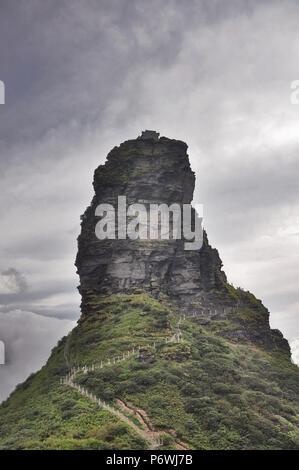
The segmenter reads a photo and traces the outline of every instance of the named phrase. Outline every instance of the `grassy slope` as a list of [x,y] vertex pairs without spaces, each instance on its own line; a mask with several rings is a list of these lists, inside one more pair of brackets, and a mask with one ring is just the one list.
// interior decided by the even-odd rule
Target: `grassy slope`
[[[145,410],[155,429],[165,431],[164,448],[174,448],[173,434],[188,444],[191,449],[293,449],[299,447],[298,416],[299,370],[282,351],[267,352],[261,347],[246,340],[225,339],[220,336],[242,324],[254,332],[259,315],[258,302],[251,294],[243,293],[248,299],[248,306],[240,310],[231,321],[217,321],[201,326],[198,319],[186,319],[181,325],[184,343],[163,344],[163,337],[170,335],[180,315],[176,308],[164,296],[156,300],[141,292],[130,295],[118,295],[101,298],[89,292],[91,314],[81,318],[68,340],[64,338],[53,351],[47,364],[18,388],[0,408],[0,448],[69,449],[138,449],[147,448],[147,444],[131,428],[72,389],[59,385],[59,379],[67,373],[64,357],[65,345],[72,364],[91,364],[102,359],[118,355],[136,345],[143,345],[155,340],[159,343],[155,355],[151,349],[144,348],[145,363],[131,358],[116,365],[78,376],[78,381],[101,398],[112,403],[118,397],[133,406]],[[231,295],[241,295],[232,288]]]

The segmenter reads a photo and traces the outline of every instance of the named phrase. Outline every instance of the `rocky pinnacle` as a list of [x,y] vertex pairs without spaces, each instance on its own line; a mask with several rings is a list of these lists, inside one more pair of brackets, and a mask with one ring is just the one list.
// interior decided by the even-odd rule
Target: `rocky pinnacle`
[[210,247],[205,233],[202,249],[195,251],[185,251],[183,240],[98,240],[95,234],[95,227],[99,218],[95,216],[95,210],[99,203],[117,204],[118,195],[126,196],[128,204],[137,203],[191,204],[195,183],[195,175],[191,169],[187,152],[187,146],[184,142],[164,137],[158,138],[158,134],[145,132],[140,138],[123,142],[119,147],[115,147],[109,152],[106,162],[95,170],[93,183],[95,194],[90,205],[82,216],[81,233],[78,239],[78,252],[76,264],[80,278],[80,292],[82,296],[82,312],[87,311],[85,302],[88,291],[104,294],[133,291],[138,288],[149,291],[154,295],[158,292],[163,292],[173,298],[187,310],[194,309],[200,305],[206,304],[208,294],[216,290],[226,292],[226,276],[221,270],[222,264],[217,251]]

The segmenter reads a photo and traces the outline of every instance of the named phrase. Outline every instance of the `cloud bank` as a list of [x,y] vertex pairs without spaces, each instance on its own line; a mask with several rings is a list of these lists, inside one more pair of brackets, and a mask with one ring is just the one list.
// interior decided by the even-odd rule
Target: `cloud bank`
[[60,338],[69,332],[75,325],[75,321],[65,320],[61,320],[42,316],[26,311],[17,310],[6,313],[0,313],[0,336],[5,346],[5,364],[0,366],[0,402],[6,398],[13,390],[17,384],[23,382],[31,373],[40,369],[45,363],[48,358],[52,348]]

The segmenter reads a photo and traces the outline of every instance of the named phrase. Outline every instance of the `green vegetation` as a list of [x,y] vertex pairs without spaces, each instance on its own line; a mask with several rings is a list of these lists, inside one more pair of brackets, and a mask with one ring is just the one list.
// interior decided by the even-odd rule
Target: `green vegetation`
[[[64,357],[65,349],[72,365],[99,365],[101,359],[117,356],[137,345],[144,345],[142,358],[131,357],[115,365],[98,368],[87,374],[79,373],[75,380],[100,398],[114,404],[118,397],[132,408],[144,410],[153,428],[164,433],[163,448],[173,449],[179,440],[194,449],[294,449],[299,447],[298,415],[299,369],[289,359],[284,348],[279,349],[279,335],[274,332],[278,346],[271,350],[259,345],[259,338],[244,335],[239,341],[237,337],[227,337],[227,332],[242,328],[252,332],[267,317],[265,308],[250,294],[230,287],[231,295],[242,297],[242,307],[228,320],[211,321],[205,325],[200,324],[199,318],[187,318],[181,324],[183,343],[165,343],[165,337],[172,335],[180,313],[165,296],[155,299],[143,292],[102,297],[91,291],[87,292],[90,314],[83,315],[70,336],[61,340],[40,372],[29,377],[0,408],[0,449],[146,449],[148,443],[126,424],[71,388],[58,384],[68,371]],[[156,341],[156,351],[145,345]],[[132,420],[138,425],[137,418],[133,415]]]

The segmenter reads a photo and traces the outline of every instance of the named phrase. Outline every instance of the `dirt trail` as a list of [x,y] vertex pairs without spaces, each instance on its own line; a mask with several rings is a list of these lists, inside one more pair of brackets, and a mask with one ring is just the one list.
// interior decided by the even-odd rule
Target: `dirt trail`
[[[166,433],[161,431],[153,431],[153,427],[151,424],[146,412],[140,408],[136,409],[131,405],[119,399],[116,399],[116,403],[120,406],[122,410],[131,415],[135,415],[144,428],[148,432],[153,436],[158,437]],[[178,440],[175,436],[174,430],[171,434],[175,441],[175,445],[177,449],[184,450],[189,450],[188,445]]]
[[160,439],[157,439],[155,435],[147,430],[140,429],[138,426],[125,415],[123,413],[109,405],[92,394],[82,387],[79,386],[72,381],[77,376],[75,372],[69,379],[64,381],[64,384],[69,386],[73,388],[83,395],[89,398],[103,408],[112,413],[125,422],[131,427],[146,440],[149,444],[149,449],[154,450],[160,447],[161,443]]

